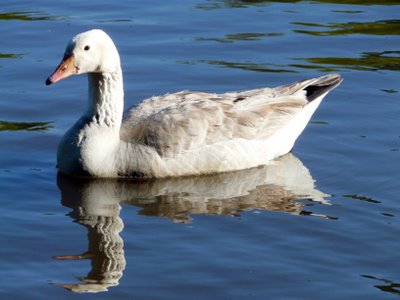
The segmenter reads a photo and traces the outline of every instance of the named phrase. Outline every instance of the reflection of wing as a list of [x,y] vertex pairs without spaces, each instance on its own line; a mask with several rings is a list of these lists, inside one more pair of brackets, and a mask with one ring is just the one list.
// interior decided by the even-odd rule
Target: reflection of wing
[[303,203],[292,200],[307,199],[325,204],[329,203],[324,199],[327,195],[314,188],[314,182],[307,168],[292,154],[288,154],[267,166],[234,172],[209,176],[176,179],[172,179],[143,183],[133,188],[126,187],[122,189],[126,194],[122,195],[123,199],[134,205],[144,207],[140,214],[161,216],[165,216],[175,221],[181,221],[185,222],[190,220],[189,214],[198,214],[236,215],[241,211],[258,209],[298,214],[303,214]]
[[70,197],[76,197],[76,190],[85,201],[86,211],[92,210],[94,206],[102,207],[99,203],[110,201],[114,199],[142,207],[142,214],[166,216],[174,220],[186,221],[189,214],[222,214],[231,215],[244,210],[259,209],[286,212],[301,215],[303,203],[291,200],[298,199],[308,199],[326,204],[325,194],[315,189],[313,180],[307,168],[292,154],[288,154],[273,162],[267,166],[234,172],[209,176],[204,176],[170,179],[155,180],[139,182],[103,179],[83,179],[60,177],[59,181],[64,203]]
[[302,109],[308,102],[304,92],[295,95],[287,94],[295,91],[293,84],[290,89],[259,89],[240,93],[212,94],[186,91],[152,98],[142,102],[139,106],[130,110],[125,118],[121,132],[121,140],[132,141],[154,147],[161,156],[172,157],[180,153],[218,142],[239,138],[250,140],[267,138],[290,121],[295,113]]

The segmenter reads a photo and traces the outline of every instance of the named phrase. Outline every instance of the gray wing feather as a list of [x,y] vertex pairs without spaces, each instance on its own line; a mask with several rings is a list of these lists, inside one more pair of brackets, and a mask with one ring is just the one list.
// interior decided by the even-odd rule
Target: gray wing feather
[[124,120],[121,130],[121,139],[146,145],[155,148],[160,155],[166,157],[172,157],[189,150],[236,138],[253,139],[266,138],[288,122],[292,116],[307,103],[304,97],[285,97],[271,98],[267,101],[260,102],[258,98],[263,95],[261,91],[255,95],[246,96],[232,93],[219,95],[185,92],[153,98],[130,110]]
[[139,143],[155,148],[160,155],[166,157],[172,157],[184,152],[216,143],[237,138],[248,139],[266,139],[289,122],[293,117],[297,113],[313,99],[307,99],[308,93],[307,87],[314,93],[316,89],[329,91],[340,83],[340,77],[336,74],[324,76],[319,78],[301,81],[271,89],[267,88],[246,91],[221,94],[213,94],[185,91],[151,98],[144,101],[138,106],[129,110],[124,119],[121,130],[121,139],[130,142]]

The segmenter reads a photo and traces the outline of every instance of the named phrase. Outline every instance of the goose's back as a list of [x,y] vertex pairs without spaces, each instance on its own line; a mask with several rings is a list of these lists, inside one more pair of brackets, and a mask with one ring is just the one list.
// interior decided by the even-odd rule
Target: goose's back
[[283,90],[266,88],[248,91],[220,94],[213,94],[185,91],[151,98],[144,101],[138,106],[129,110],[124,120],[121,130],[121,139],[128,142],[133,142],[153,147],[161,156],[171,157],[206,146],[235,139],[255,140],[268,138],[290,121],[292,117],[308,103],[305,93],[290,95],[285,92],[290,90]]

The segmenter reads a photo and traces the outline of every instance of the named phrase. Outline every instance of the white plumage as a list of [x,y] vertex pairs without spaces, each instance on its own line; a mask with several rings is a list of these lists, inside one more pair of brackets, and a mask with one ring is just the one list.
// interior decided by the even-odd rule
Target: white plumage
[[89,85],[89,108],[64,136],[59,145],[57,157],[59,171],[63,173],[80,176],[109,177],[138,177],[145,178],[170,177],[207,174],[237,170],[259,166],[290,151],[295,141],[326,94],[341,82],[340,75],[333,74],[293,83],[285,86],[219,94],[186,91],[155,97],[145,100],[138,106],[130,109],[123,118],[123,85],[122,74],[118,52],[110,37],[101,30],[92,30],[77,35],[68,44],[63,60],[53,74],[47,79],[46,84],[50,84],[75,74],[88,73]]

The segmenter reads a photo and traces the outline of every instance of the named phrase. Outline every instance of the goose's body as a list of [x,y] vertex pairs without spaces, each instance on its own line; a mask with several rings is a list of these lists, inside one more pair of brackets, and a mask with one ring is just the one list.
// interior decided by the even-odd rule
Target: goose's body
[[50,84],[74,74],[88,73],[89,85],[89,108],[69,131],[65,134],[58,147],[57,160],[59,171],[70,175],[102,177],[116,177],[123,176],[147,178],[168,177],[207,174],[237,170],[263,165],[275,158],[289,152],[325,95],[342,81],[336,73],[275,88],[265,88],[247,91],[218,94],[185,91],[151,98],[132,108],[123,116],[123,82],[119,56],[116,48],[110,37],[101,30],[92,30],[75,36],[68,44],[63,61],[45,83]]

